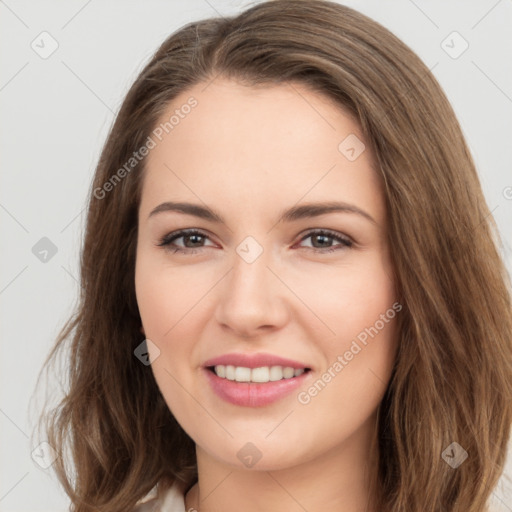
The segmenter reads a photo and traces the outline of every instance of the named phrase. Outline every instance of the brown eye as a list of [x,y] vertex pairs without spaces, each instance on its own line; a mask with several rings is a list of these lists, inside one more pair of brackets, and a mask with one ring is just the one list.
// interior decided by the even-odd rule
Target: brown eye
[[[172,252],[195,253],[194,249],[200,249],[206,246],[200,244],[209,239],[207,235],[197,230],[184,230],[169,234],[162,238],[157,246],[164,246],[168,250]],[[176,245],[174,242],[183,238],[183,245]]]
[[[317,252],[331,252],[337,250],[351,247],[353,243],[349,238],[335,232],[323,230],[319,230],[315,231],[311,231],[300,240],[303,241],[309,238],[312,240],[311,248]],[[338,245],[333,245],[333,241],[338,242]]]

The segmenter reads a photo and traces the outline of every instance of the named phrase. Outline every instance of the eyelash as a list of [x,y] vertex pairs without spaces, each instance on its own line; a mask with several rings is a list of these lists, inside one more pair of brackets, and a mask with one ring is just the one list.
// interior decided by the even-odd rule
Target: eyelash
[[[169,234],[160,239],[158,246],[162,246],[167,250],[173,253],[182,253],[193,254],[204,247],[194,248],[189,248],[171,247],[171,243],[176,240],[183,237],[197,235],[208,240],[210,238],[204,233],[195,229],[188,229]],[[329,237],[336,241],[341,242],[342,245],[324,249],[320,248],[310,248],[313,252],[320,253],[328,253],[345,248],[349,248],[352,247],[353,243],[348,237],[342,236],[330,230],[321,229],[319,230],[313,230],[304,235],[300,241],[300,242],[312,236],[319,235]]]

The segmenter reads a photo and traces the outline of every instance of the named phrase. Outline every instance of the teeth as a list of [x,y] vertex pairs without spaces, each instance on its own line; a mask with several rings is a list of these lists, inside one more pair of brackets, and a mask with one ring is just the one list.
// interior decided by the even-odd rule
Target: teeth
[[299,376],[304,373],[305,369],[295,369],[291,367],[285,367],[279,366],[252,368],[254,369],[243,367],[236,367],[232,365],[216,365],[214,368],[215,374],[219,377],[238,382],[246,382],[263,383],[281,380],[282,379],[288,379]]
[[226,378],[226,368],[224,365],[220,365],[215,368],[216,370],[216,372],[219,377]]
[[[225,374],[226,372],[225,378],[227,378],[229,380],[235,380],[235,367],[231,365],[229,365],[225,367]],[[218,376],[222,376],[220,375],[217,373]],[[221,366],[223,365],[218,365]],[[215,369],[217,368],[216,366]]]
[[282,379],[283,377],[283,367],[279,366],[274,366],[270,368],[269,376],[269,380],[272,381],[277,381]]
[[289,367],[285,367],[283,370],[283,378],[287,379],[290,378],[294,377],[294,368]]
[[235,370],[235,381],[240,382],[247,382],[251,381],[251,369],[243,367],[236,367]]
[[254,382],[264,383],[269,381],[270,370],[269,367],[262,367],[260,368],[255,368],[251,370],[251,381]]

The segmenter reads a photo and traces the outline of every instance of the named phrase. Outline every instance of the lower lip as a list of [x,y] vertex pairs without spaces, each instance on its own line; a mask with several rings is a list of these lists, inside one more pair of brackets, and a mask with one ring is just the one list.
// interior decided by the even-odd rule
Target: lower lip
[[278,381],[272,381],[265,383],[256,383],[238,382],[219,377],[212,371],[205,368],[206,376],[213,391],[221,398],[228,402],[238,406],[255,407],[261,407],[272,403],[288,395],[302,385],[311,371],[305,372],[299,376],[287,379],[282,379]]

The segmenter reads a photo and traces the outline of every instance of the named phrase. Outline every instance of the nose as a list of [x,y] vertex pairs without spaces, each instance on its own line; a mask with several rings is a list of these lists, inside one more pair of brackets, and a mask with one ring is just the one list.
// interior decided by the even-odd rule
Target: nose
[[232,268],[223,281],[222,286],[219,290],[218,301],[215,314],[217,322],[234,337],[247,338],[255,338],[263,334],[282,327],[287,322],[289,313],[286,301],[286,287],[278,277],[273,269],[265,250],[255,261],[247,262],[235,252]]

